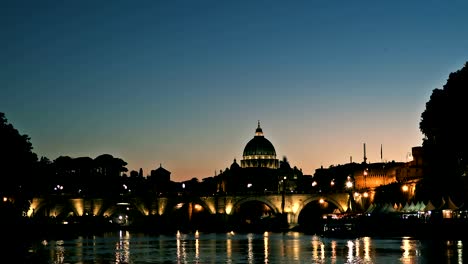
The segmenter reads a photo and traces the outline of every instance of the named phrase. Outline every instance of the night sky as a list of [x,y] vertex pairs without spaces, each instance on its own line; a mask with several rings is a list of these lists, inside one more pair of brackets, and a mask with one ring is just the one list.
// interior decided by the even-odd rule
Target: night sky
[[468,59],[468,1],[130,1],[7,1],[0,2],[0,110],[21,134],[29,134],[35,153],[53,160],[60,156],[93,157],[106,153],[126,160],[129,171],[143,169],[145,176],[160,165],[172,172],[171,179],[175,181],[209,177],[229,166],[234,159],[241,160],[244,147],[253,136],[259,119],[265,136],[275,146],[278,158],[287,157],[291,165],[302,169],[305,174],[313,174],[317,168],[363,160],[363,143],[366,143],[368,162],[381,162],[380,151],[382,144],[384,161],[406,161],[412,147],[421,145],[423,136],[419,129],[420,118],[433,89],[443,87],[450,73],[461,68]]

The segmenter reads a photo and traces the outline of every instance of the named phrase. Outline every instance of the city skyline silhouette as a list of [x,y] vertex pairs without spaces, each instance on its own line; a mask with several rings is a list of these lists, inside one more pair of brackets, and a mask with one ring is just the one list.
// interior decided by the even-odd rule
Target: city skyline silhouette
[[252,137],[259,119],[265,135],[275,146],[278,160],[285,156],[292,165],[302,169],[304,174],[312,175],[317,168],[363,160],[362,144],[367,144],[367,162],[405,161],[413,146],[421,146],[423,137],[419,129],[419,120],[433,89],[443,87],[450,73],[461,68],[468,57],[468,36],[465,32],[467,3],[406,2],[377,3],[370,1],[355,3],[333,3],[302,1],[290,4],[278,1],[221,3],[214,1],[198,2],[186,1],[166,2],[144,1],[136,3],[125,2],[87,1],[72,2],[44,1],[25,3],[12,1],[2,4],[0,28],[4,34],[0,52],[3,63],[0,67],[0,110],[21,133],[30,136],[35,154],[54,160],[60,156],[94,158],[105,153],[126,160],[129,171],[142,169],[145,176],[161,165],[170,171],[172,180],[177,181],[209,177],[229,166],[234,159],[241,160],[243,147]]

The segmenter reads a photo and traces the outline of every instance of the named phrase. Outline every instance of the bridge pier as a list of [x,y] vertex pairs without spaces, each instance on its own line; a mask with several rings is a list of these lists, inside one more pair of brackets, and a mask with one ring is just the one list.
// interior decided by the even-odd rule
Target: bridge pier
[[287,226],[288,224],[287,229],[293,229],[298,226],[298,215],[297,213],[289,212],[284,214],[286,214]]

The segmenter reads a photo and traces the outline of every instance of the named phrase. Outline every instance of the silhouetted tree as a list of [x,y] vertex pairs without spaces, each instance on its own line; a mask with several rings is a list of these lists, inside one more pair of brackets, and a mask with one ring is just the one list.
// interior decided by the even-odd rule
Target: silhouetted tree
[[127,172],[127,168],[124,167],[128,164],[126,162],[119,158],[114,158],[112,155],[108,154],[102,154],[94,159],[95,163],[95,165],[99,173],[100,174],[105,177],[116,177],[121,176],[122,171],[123,172]]
[[29,136],[20,134],[14,126],[7,121],[5,114],[0,112],[0,191],[1,197],[10,197],[15,204],[14,208],[18,210],[21,213],[25,211],[29,206],[29,199],[31,198],[33,185],[31,180],[33,176],[33,170],[36,165],[37,159],[37,155],[31,151],[33,148]]
[[465,127],[465,119],[468,118],[468,108],[465,106],[468,99],[468,61],[462,69],[451,73],[443,89],[434,89],[424,111],[421,115],[421,120],[419,126],[421,131],[424,135],[423,143],[424,157],[428,165],[425,172],[425,177],[423,185],[428,194],[437,195],[463,195],[463,178],[466,174],[468,162],[468,138]]
[[73,159],[71,163],[72,169],[72,177],[68,180],[64,190],[69,193],[82,193],[86,194],[90,190],[90,186],[92,186],[94,181],[94,160],[89,157],[79,157]]
[[37,167],[35,175],[33,181],[37,189],[36,190],[35,195],[40,196],[53,189],[52,188],[55,176],[55,172],[53,162],[46,157],[42,156],[37,164]]
[[76,186],[77,178],[76,180],[74,169],[75,166],[74,159],[68,156],[60,156],[53,161],[53,167],[55,172],[51,179],[51,185],[48,191],[50,193],[54,192],[57,186],[65,186],[65,191],[70,191],[71,186]]
[[94,159],[94,161],[96,172],[96,177],[94,177],[93,182],[94,193],[97,194],[118,195],[122,189],[122,184],[121,173],[129,170],[125,167],[128,163],[119,158],[115,158],[109,154],[102,154]]

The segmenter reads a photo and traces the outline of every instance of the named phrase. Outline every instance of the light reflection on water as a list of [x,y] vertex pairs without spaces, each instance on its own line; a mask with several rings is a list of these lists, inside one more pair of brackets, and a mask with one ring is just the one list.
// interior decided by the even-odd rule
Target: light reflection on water
[[118,264],[137,263],[308,263],[457,263],[462,264],[464,259],[464,241],[424,240],[418,240],[408,237],[383,239],[366,237],[351,239],[328,238],[294,232],[282,233],[244,234],[196,233],[179,233],[172,235],[150,235],[125,231],[113,233],[108,233],[102,236],[79,237],[75,239],[49,241],[41,245],[40,251],[44,252],[48,259],[44,263],[112,263]]
[[254,263],[254,259],[253,242],[253,238],[254,234],[250,233],[251,234],[247,234],[248,253],[248,263],[250,264]]

